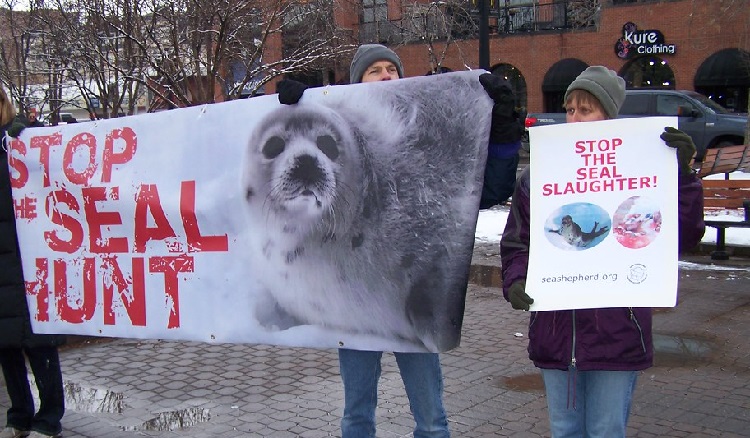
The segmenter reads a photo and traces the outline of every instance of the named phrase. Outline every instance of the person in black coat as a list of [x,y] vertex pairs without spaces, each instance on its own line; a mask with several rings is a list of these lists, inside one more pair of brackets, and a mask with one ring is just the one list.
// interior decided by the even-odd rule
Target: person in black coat
[[[0,87],[0,138],[2,142],[0,151],[0,361],[11,405],[7,413],[7,427],[0,432],[0,438],[32,437],[60,437],[62,432],[61,420],[64,414],[64,397],[62,376],[57,347],[65,342],[65,336],[33,334],[31,326],[20,253],[16,232],[15,215],[11,192],[6,136],[17,137],[25,127],[16,116],[16,111],[4,90]],[[40,409],[36,412],[27,374],[26,359],[29,363],[38,389],[40,401]]]
[[480,76],[480,82],[494,102],[492,113],[492,122],[488,148],[487,161],[480,204],[480,209],[487,209],[495,205],[504,204],[512,194],[515,188],[516,174],[519,161],[519,152],[523,127],[520,121],[520,117],[515,108],[516,101],[510,82],[495,74],[485,73]]

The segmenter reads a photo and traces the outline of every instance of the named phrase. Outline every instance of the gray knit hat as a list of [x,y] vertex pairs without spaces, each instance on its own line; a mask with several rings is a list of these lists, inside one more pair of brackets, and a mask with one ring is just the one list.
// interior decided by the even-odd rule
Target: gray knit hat
[[364,44],[359,47],[352,60],[350,67],[350,83],[358,83],[362,82],[362,78],[367,68],[374,63],[378,61],[389,61],[394,63],[398,72],[399,78],[404,78],[403,67],[401,61],[397,54],[389,48],[379,44]]
[[616,118],[625,99],[625,83],[624,79],[618,76],[614,71],[602,66],[590,66],[580,74],[568,87],[564,97],[564,102],[567,102],[569,94],[576,89],[581,89],[587,91],[597,98],[603,107],[608,116],[612,119]]

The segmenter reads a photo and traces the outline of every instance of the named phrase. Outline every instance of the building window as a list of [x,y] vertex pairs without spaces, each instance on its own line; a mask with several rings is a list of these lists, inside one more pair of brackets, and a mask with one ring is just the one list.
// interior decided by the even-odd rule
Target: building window
[[632,59],[625,67],[621,75],[625,79],[627,88],[654,88],[675,89],[675,82],[674,73],[666,61],[658,57],[650,57],[649,56]]
[[388,4],[387,0],[363,0],[362,5],[362,14],[360,18],[359,33],[359,41],[361,44],[368,43],[377,43],[387,45],[394,45],[403,42],[402,29],[398,23],[392,23],[388,17]]
[[388,17],[387,8],[387,0],[363,0],[363,12],[362,23],[370,23],[387,21]]

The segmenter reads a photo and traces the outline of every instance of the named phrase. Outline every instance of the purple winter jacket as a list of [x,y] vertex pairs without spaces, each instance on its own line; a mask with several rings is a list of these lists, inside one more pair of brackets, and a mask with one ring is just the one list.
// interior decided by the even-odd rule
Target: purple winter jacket
[[[572,364],[580,371],[597,370],[632,371],[645,369],[653,365],[652,317],[650,308],[607,308],[603,309],[583,309],[559,311],[530,312],[528,356],[538,368],[567,370]],[[508,300],[508,289],[516,281],[526,279],[528,263],[528,251],[530,239],[530,227],[529,168],[527,167],[518,179],[512,199],[511,208],[501,242],[501,253],[504,297]],[[702,184],[695,175],[679,176],[678,185],[679,245],[680,251],[690,249],[697,245],[704,233]]]

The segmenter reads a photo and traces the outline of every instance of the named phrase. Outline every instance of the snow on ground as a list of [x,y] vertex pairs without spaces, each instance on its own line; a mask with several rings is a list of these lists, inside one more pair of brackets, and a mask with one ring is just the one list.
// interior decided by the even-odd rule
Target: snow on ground
[[[482,242],[499,242],[506,223],[509,208],[504,206],[480,211],[475,236],[476,240]],[[740,228],[727,228],[725,237],[727,245],[745,245],[750,246],[750,229]],[[744,212],[741,210],[706,210],[704,215],[706,219],[733,220],[740,221],[744,219]],[[702,242],[709,243],[716,243],[716,228],[707,227]],[[738,172],[730,173],[730,179],[750,179],[750,173]],[[709,175],[706,179],[723,179],[725,174]]]

